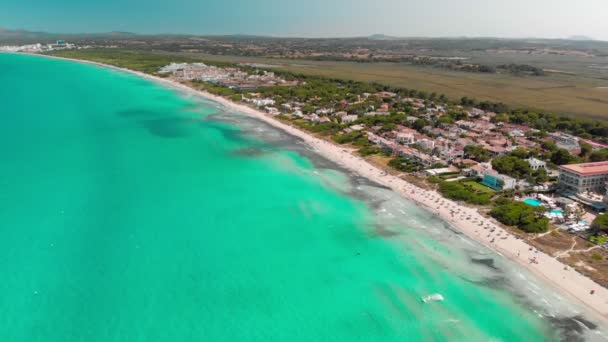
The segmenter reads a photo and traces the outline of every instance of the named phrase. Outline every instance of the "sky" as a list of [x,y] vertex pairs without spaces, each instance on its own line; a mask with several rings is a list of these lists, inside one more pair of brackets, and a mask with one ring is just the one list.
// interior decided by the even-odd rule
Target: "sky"
[[379,0],[159,0],[0,0],[0,27],[62,33],[85,33],[120,31],[139,33],[230,34],[248,34],[293,37],[340,37],[365,36],[378,33],[406,37],[453,37],[460,36],[521,38],[525,37],[564,38],[576,35],[581,35],[608,41],[608,0]]

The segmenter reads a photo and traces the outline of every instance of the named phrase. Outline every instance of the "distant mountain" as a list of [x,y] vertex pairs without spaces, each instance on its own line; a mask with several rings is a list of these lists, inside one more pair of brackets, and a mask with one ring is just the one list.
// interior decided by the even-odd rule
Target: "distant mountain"
[[40,43],[49,43],[61,39],[63,40],[89,38],[128,38],[137,36],[137,34],[129,32],[124,32],[116,31],[104,33],[79,33],[65,34],[41,32],[22,30],[13,30],[0,27],[0,43],[7,44],[17,44]]
[[79,35],[103,36],[134,36],[138,35],[136,33],[119,31],[110,31],[112,32],[105,33],[85,34],[81,34]]
[[23,30],[11,30],[3,28],[0,28],[0,41],[24,40],[37,39],[48,36],[48,34],[43,32],[34,32]]
[[401,38],[386,35],[384,34],[374,34],[369,36],[368,35],[368,39],[373,40],[397,40]]
[[581,35],[576,35],[566,38],[569,40],[573,40],[588,41],[595,40],[592,38],[587,36]]

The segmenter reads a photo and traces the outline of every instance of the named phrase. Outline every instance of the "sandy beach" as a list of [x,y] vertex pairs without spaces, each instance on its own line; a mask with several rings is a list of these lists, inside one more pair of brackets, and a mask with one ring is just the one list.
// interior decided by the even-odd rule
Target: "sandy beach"
[[[403,197],[416,203],[432,212],[458,229],[468,236],[495,251],[500,255],[521,265],[574,301],[580,303],[599,319],[605,322],[608,318],[608,290],[549,255],[536,250],[522,240],[517,239],[492,219],[482,216],[478,211],[442,197],[438,192],[421,189],[372,165],[348,149],[315,137],[299,129],[284,123],[260,111],[245,105],[232,102],[224,98],[205,92],[196,90],[173,80],[153,76],[139,72],[93,62],[70,59],[77,62],[86,63],[127,72],[187,93],[198,95],[218,103],[226,109],[251,116],[302,140],[310,146],[320,155],[361,176],[392,189]],[[43,56],[50,58],[59,57]],[[591,294],[592,289],[595,293]]]

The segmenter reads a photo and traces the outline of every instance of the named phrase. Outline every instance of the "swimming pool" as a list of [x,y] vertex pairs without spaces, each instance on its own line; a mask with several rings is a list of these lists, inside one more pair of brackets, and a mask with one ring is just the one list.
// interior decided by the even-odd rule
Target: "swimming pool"
[[532,206],[537,207],[542,205],[542,202],[536,199],[530,198],[526,198],[523,202],[527,204]]
[[554,209],[550,211],[549,212],[549,213],[557,215],[563,215],[564,213],[564,211],[559,209]]

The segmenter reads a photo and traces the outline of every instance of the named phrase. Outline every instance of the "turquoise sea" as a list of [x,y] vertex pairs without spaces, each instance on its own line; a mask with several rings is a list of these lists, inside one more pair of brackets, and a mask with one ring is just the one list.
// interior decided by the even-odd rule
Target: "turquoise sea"
[[[311,153],[302,143],[252,119],[226,111],[205,100],[170,89],[123,72],[79,63],[0,53],[0,341],[519,341],[580,340],[585,332],[601,336],[576,308],[530,276],[453,230],[443,222],[387,190],[353,176]],[[445,301],[423,303],[420,297],[440,292]]]

